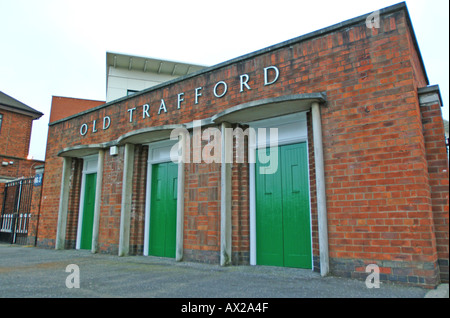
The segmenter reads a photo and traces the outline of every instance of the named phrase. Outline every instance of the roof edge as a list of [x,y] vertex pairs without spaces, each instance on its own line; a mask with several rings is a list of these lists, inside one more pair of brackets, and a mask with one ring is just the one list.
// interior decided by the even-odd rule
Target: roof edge
[[3,103],[1,99],[0,102],[0,107],[2,107],[13,112],[24,114],[33,117],[33,119],[37,119],[45,115],[41,112],[29,106],[5,93],[1,91],[0,92],[0,98],[2,95]]
[[32,117],[33,120],[36,120],[42,117],[44,114],[38,111],[36,111],[36,112],[23,109],[17,108],[16,107],[3,104],[0,104],[0,108],[9,111],[20,114]]
[[439,85],[433,85],[424,87],[418,89],[417,91],[420,99],[420,96],[432,94],[436,94],[439,101],[441,107],[443,107],[443,102],[440,90]]
[[[348,20],[305,34],[253,52],[240,56],[183,76],[162,83],[143,90],[129,96],[122,97],[69,117],[50,123],[49,127],[71,119],[90,113],[117,103],[143,95],[191,78],[217,70],[221,68],[265,54],[312,38],[333,32],[340,29],[352,26],[366,20],[369,15],[373,14],[373,11]],[[405,2],[401,2],[397,4],[377,10],[382,15],[388,14],[405,9],[408,26],[410,26],[413,40],[416,49],[424,72],[425,77],[428,84],[428,79],[421,54],[418,46],[416,37],[413,30],[408,10]]]

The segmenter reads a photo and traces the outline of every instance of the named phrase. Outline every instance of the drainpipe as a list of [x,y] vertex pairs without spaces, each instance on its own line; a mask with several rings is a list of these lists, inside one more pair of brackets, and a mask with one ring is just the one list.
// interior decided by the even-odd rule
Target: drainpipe
[[322,136],[321,119],[319,103],[314,101],[311,108],[312,114],[312,121],[314,145],[314,149],[316,181],[317,205],[318,217],[319,239],[320,263],[320,270],[321,276],[326,276],[329,272],[329,263],[328,240],[327,217],[326,202],[325,179],[324,170],[323,147]]
[[72,158],[68,157],[64,157],[60,193],[60,197],[58,215],[57,232],[56,236],[55,249],[59,250],[64,249],[65,245],[66,230],[67,222],[68,205],[69,197],[69,189],[71,166]]

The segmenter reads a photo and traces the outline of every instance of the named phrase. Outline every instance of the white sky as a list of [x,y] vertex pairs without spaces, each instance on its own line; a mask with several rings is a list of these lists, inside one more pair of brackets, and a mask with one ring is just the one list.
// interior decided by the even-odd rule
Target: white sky
[[[329,26],[400,2],[399,0],[356,1],[344,0],[318,0],[312,1],[290,0],[230,0],[222,1],[206,0],[200,1],[140,0],[0,0],[0,91],[46,114],[39,120],[34,122],[31,141],[30,154],[36,159],[44,160],[52,95],[57,96],[102,100],[106,99],[106,52],[110,51],[207,65],[213,65]],[[449,0],[407,0],[406,2],[431,85],[439,84],[444,105],[442,109],[444,118],[449,119]]]

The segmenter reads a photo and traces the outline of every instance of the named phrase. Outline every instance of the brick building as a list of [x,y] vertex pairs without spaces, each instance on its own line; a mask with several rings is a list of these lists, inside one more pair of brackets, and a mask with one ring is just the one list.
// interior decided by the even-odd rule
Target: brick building
[[[43,114],[8,95],[0,91],[0,241],[5,242],[20,242],[27,245],[27,234],[29,219],[33,222],[37,222],[37,218],[31,218],[31,215],[37,216],[39,210],[40,196],[40,191],[41,187],[33,187],[33,178],[37,175],[42,176],[44,162],[40,160],[32,160],[29,156],[29,150],[32,127],[33,120],[39,119]],[[22,240],[17,240],[13,232],[17,229],[24,236]],[[17,226],[11,226],[17,222]],[[30,243],[34,244],[34,240]]]
[[0,184],[0,201],[1,203],[2,186],[4,183],[21,177],[33,177],[35,173],[35,167],[43,164],[43,161],[29,159],[29,150],[31,133],[33,120],[39,119],[43,114],[6,94],[0,91]]
[[75,98],[71,98],[58,96],[52,96],[52,102],[49,123],[51,123],[79,113],[88,110],[105,103],[104,101],[91,100]]
[[237,58],[199,70],[50,123],[37,246],[54,248],[78,248],[121,255],[140,254],[225,265],[231,264],[268,265],[308,268],[322,273],[365,278],[367,264],[379,265],[381,279],[433,287],[441,281],[448,281],[448,167],[439,87],[430,86],[406,5],[401,3]]
[[39,119],[43,114],[6,94],[0,91],[0,159],[1,163],[0,170],[0,182],[5,182],[20,177],[34,176],[34,171],[33,167],[37,164],[42,164],[44,161],[28,160],[31,133],[33,120]]

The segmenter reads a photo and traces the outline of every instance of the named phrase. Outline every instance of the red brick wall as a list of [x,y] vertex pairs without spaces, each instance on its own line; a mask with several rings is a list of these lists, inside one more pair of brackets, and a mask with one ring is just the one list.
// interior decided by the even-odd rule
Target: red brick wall
[[67,219],[66,242],[66,248],[75,248],[76,244],[77,232],[79,213],[80,199],[82,178],[83,160],[75,158],[73,158],[71,168],[71,178],[69,188],[70,194],[69,198]]
[[5,185],[4,183],[0,183],[0,214],[3,206],[4,194]]
[[441,106],[437,103],[432,105],[421,106],[422,120],[423,125],[430,186],[433,217],[434,231],[436,238],[436,246],[441,277],[442,281],[448,283],[449,279],[449,188],[449,175],[448,170],[449,166],[445,142],[445,133],[443,123],[441,116]]
[[0,112],[3,116],[0,134],[0,155],[22,158],[26,158],[28,155],[32,124],[33,119],[31,117],[13,112],[10,112],[2,109]]
[[[105,252],[117,254],[118,250],[121,206],[122,188],[124,153],[124,149],[122,146],[119,150],[119,154],[115,156],[110,156],[108,152],[105,154],[102,195],[102,199],[100,215],[99,234],[99,247],[101,252]],[[135,242],[130,240],[130,244]],[[135,169],[135,175],[137,172]]]
[[[27,178],[30,177],[34,177],[35,173],[35,169],[36,167],[44,164],[44,161],[36,160],[29,160],[16,157],[4,156],[0,155],[0,176],[12,178],[18,178],[23,177]],[[3,166],[1,162],[8,162],[8,166]],[[11,165],[10,162],[14,162]]]
[[[34,184],[33,187],[31,203],[30,210],[31,218],[29,219],[28,230],[28,245],[35,245],[38,231],[38,226],[39,220],[38,220],[40,213],[40,206],[42,191],[42,182],[41,185]],[[1,202],[1,197],[0,200]]]
[[83,99],[72,98],[53,96],[52,99],[52,104],[50,117],[49,121],[50,123],[79,113],[86,110],[90,109],[105,103],[104,101],[87,100]]
[[[250,226],[249,203],[249,172],[248,155],[248,151],[244,151],[244,163],[238,163],[236,162],[232,164],[232,196],[231,200],[232,226],[232,264],[249,264],[250,242]],[[233,158],[236,158],[237,147],[236,138],[234,141]],[[244,145],[240,145],[238,146],[247,149],[248,145],[248,140],[244,137]],[[247,127],[238,126],[245,130]],[[220,178],[216,181],[220,184]],[[234,125],[233,129],[237,129]]]
[[[63,164],[63,159],[54,155],[53,156],[49,156],[47,151],[46,164],[46,168],[43,179],[41,205],[38,228],[38,237],[36,242],[37,246],[44,247],[54,247],[55,243],[57,224],[59,205],[59,201],[61,181],[61,175]],[[48,139],[48,145],[55,141],[50,138]],[[52,129],[52,127],[49,127],[49,136]]]
[[[380,17],[381,29],[369,30],[363,20],[354,25],[263,52],[211,70],[164,87],[136,95],[96,111],[50,126],[42,209],[42,241],[55,239],[62,160],[56,156],[61,149],[72,146],[93,144],[116,140],[125,133],[147,127],[190,122],[212,116],[230,107],[255,100],[286,95],[317,92],[327,92],[328,104],[321,108],[325,169],[331,270],[334,274],[357,277],[366,275],[364,269],[367,264],[374,263],[380,266],[383,279],[417,284],[434,285],[438,279],[438,254],[441,244],[436,242],[434,231],[437,214],[433,214],[432,187],[429,182],[444,182],[441,175],[429,175],[426,149],[416,88],[427,85],[410,35],[405,10],[399,10]],[[220,164],[185,164],[185,219],[184,246],[186,259],[218,262],[220,245]],[[123,146],[118,157],[106,155],[99,241],[102,250],[115,251],[118,244],[123,161]],[[235,256],[245,258],[248,251],[248,170],[246,165],[233,165],[232,198],[233,250]],[[313,143],[310,124],[308,122],[314,264],[318,267],[318,248]],[[143,185],[136,179],[134,202],[132,244],[139,245],[142,238],[141,226]],[[280,75],[275,84],[263,86],[263,68],[272,65],[279,67]],[[212,92],[217,81],[225,81],[228,85],[228,93],[222,98],[215,98]],[[144,150],[140,149],[136,160],[135,177],[144,173]],[[249,74],[251,90],[239,91],[239,77],[243,74]],[[103,116],[111,116],[111,127],[105,131],[100,128]],[[143,104],[149,104],[151,116],[147,119],[142,117]],[[197,86],[203,89],[198,104],[193,103]],[[85,136],[80,136],[80,126],[86,123],[90,126]],[[177,109],[178,93],[185,93],[181,108]],[[168,111],[157,113],[163,97]],[[128,110],[137,107],[130,124]],[[92,132],[93,120],[97,121],[97,132]],[[449,218],[443,211],[441,220]]]
[[[318,224],[317,202],[316,187],[315,165],[314,154],[314,142],[313,137],[311,112],[308,112],[307,117],[308,141],[308,151],[310,191],[310,198],[311,220],[311,230],[312,244],[313,262],[314,270],[320,272],[320,259]],[[334,233],[329,233],[328,235],[330,240],[338,236]],[[327,213],[333,212],[332,208],[327,207]]]
[[147,174],[148,146],[135,145],[135,149],[133,179],[132,201],[130,239],[130,253],[142,255],[143,253],[145,226],[145,206],[146,196]]
[[[184,241],[184,260],[199,261],[218,264],[220,257],[220,189],[220,181],[221,165],[218,163],[192,163],[194,161],[193,152],[196,152],[195,148],[193,148],[191,163],[185,164],[185,182]],[[203,140],[202,143],[202,149],[208,142]],[[194,141],[191,140],[192,147]]]

